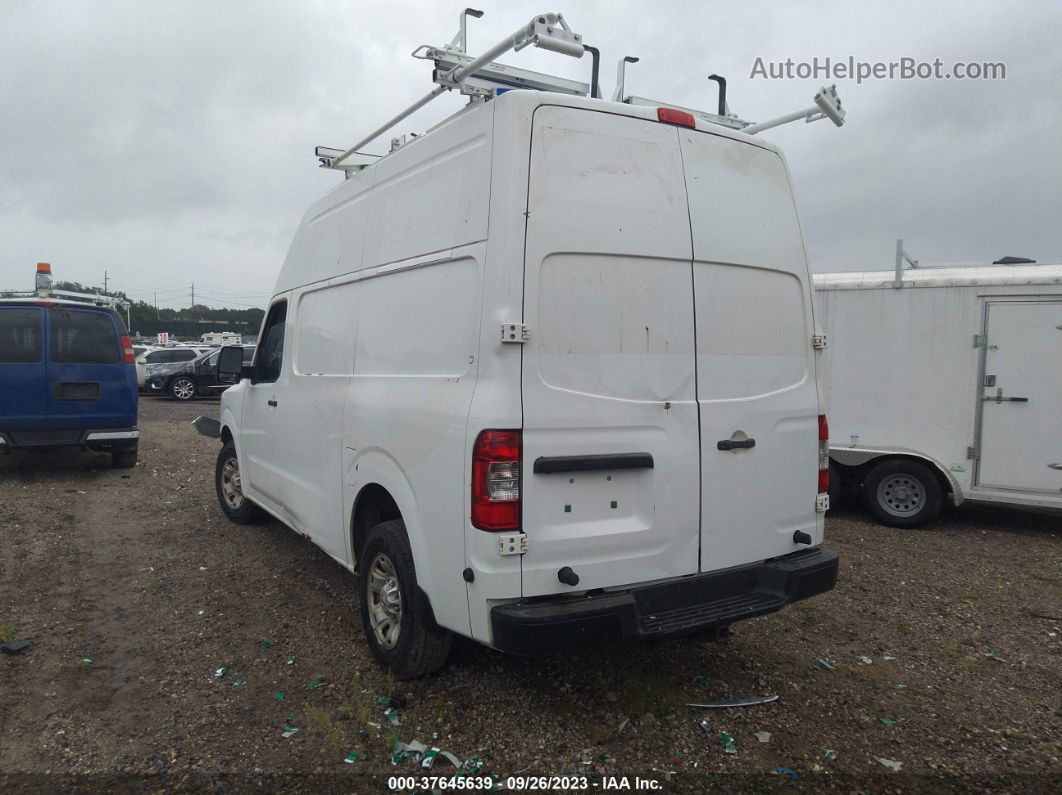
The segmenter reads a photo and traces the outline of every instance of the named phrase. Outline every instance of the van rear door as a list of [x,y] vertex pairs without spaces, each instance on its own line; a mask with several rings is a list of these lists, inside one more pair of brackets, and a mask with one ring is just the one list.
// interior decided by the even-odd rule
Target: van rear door
[[44,330],[42,309],[34,306],[0,304],[0,390],[0,431],[12,431],[36,428],[40,418],[47,416],[49,401],[45,379],[45,362],[43,350]]
[[126,428],[135,427],[137,420],[136,376],[134,367],[125,365],[121,340],[124,330],[113,313],[103,310],[58,304],[48,308],[48,354],[47,377],[50,402],[48,427],[55,429]]
[[[546,105],[534,112],[526,226],[524,316],[531,335],[523,347],[523,525],[529,549],[522,557],[523,596],[623,585],[694,573],[698,570],[699,452],[694,370],[694,328],[691,262],[692,242],[676,128],[652,121]],[[579,578],[577,588],[560,583],[557,572],[569,566]]]
[[786,554],[802,548],[793,542],[794,531],[806,531],[817,545],[821,540],[821,514],[816,513],[819,404],[811,343],[813,328],[810,285],[801,233],[784,161],[778,153],[754,144],[695,130],[679,129],[693,237],[693,288],[695,301],[697,380],[701,435],[701,570],[709,571]]

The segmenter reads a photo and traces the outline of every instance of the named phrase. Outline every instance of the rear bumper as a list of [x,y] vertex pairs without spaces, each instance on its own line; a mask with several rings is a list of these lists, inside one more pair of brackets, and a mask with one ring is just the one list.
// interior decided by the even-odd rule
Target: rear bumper
[[0,451],[23,448],[62,447],[94,447],[109,448],[129,446],[138,443],[140,433],[137,427],[124,428],[79,429],[75,428],[38,430],[0,431]]
[[835,586],[838,568],[838,554],[817,547],[754,564],[616,591],[590,593],[573,597],[563,596],[549,597],[496,606],[491,610],[492,645],[500,650],[523,655],[553,654],[584,646],[642,640],[709,631],[725,627],[734,622],[775,611],[792,602],[826,592]]

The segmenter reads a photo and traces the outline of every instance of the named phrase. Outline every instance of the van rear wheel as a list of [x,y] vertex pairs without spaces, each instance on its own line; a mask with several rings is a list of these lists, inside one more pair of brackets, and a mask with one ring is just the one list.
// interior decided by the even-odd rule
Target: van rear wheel
[[452,634],[436,625],[425,596],[418,586],[412,552],[403,522],[396,519],[379,523],[370,530],[363,547],[359,567],[359,583],[362,623],[371,651],[376,659],[391,670],[398,679],[413,679],[432,673],[443,666],[449,653],[452,641]]
[[871,469],[864,481],[864,497],[870,510],[881,523],[894,527],[911,528],[920,526],[934,519],[942,509],[944,496],[942,487],[935,473],[926,465],[916,461],[904,459],[894,459],[882,462]]
[[116,468],[131,468],[135,466],[138,458],[138,445],[135,444],[111,450],[112,465]]
[[216,491],[221,507],[227,518],[236,523],[246,525],[259,523],[265,519],[266,513],[243,494],[239,462],[234,445],[230,441],[222,449],[217,458],[215,472]]

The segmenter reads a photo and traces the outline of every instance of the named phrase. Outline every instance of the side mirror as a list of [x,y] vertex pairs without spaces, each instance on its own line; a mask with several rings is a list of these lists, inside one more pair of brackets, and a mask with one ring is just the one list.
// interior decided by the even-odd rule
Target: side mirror
[[221,349],[217,361],[215,377],[219,384],[237,384],[244,375],[243,370],[243,350],[241,346],[226,346]]

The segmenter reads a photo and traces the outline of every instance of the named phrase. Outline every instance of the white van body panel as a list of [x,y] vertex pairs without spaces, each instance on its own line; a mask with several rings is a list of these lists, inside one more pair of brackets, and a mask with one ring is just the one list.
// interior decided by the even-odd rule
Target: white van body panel
[[[785,168],[772,145],[726,129],[698,132],[734,162],[712,175],[734,185],[760,171],[758,193],[741,209],[760,218],[728,229],[729,250],[698,232],[708,195],[689,188],[690,158],[712,160],[686,130],[658,122],[654,109],[528,91],[513,91],[453,118],[343,182],[309,208],[278,278],[275,301],[287,300],[283,372],[274,384],[244,382],[223,393],[222,421],[235,437],[247,496],[353,569],[357,564],[352,522],[360,496],[380,487],[394,500],[406,527],[420,584],[441,627],[492,644],[491,608],[531,598],[666,581],[794,553],[794,529],[822,538],[815,512],[817,413],[808,278]],[[522,528],[529,544],[526,555],[501,555],[498,535],[472,526],[470,464],[476,437],[485,428],[523,431]],[[791,305],[763,335],[744,340],[744,364],[726,360],[718,344],[698,343],[697,326],[723,310],[710,289],[717,283],[743,299],[749,285]],[[544,476],[532,472],[538,457],[650,453],[653,468]],[[729,478],[727,489],[749,493],[746,478],[779,449],[783,460],[757,488],[754,507],[704,480]],[[715,440],[743,427],[761,435],[758,450],[716,453]],[[526,324],[531,336],[524,345],[502,343],[499,328],[506,323]],[[697,368],[715,369],[739,385],[728,393]],[[579,571],[577,589],[557,581],[563,565]],[[754,239],[744,251],[739,237],[770,238],[776,225],[785,231],[781,243]]]
[[[919,269],[903,273],[902,288],[893,288],[893,272],[818,273],[814,277],[820,324],[828,337],[822,376],[828,399],[831,430],[831,458],[843,465],[862,465],[886,455],[914,456],[933,463],[949,479],[955,504],[967,500],[1062,506],[1062,471],[1050,468],[1062,458],[1062,394],[1057,383],[1062,362],[1062,265],[1020,265]],[[1029,397],[1028,403],[991,400],[1001,387],[1005,396]],[[985,376],[995,376],[996,386],[985,386]]]

